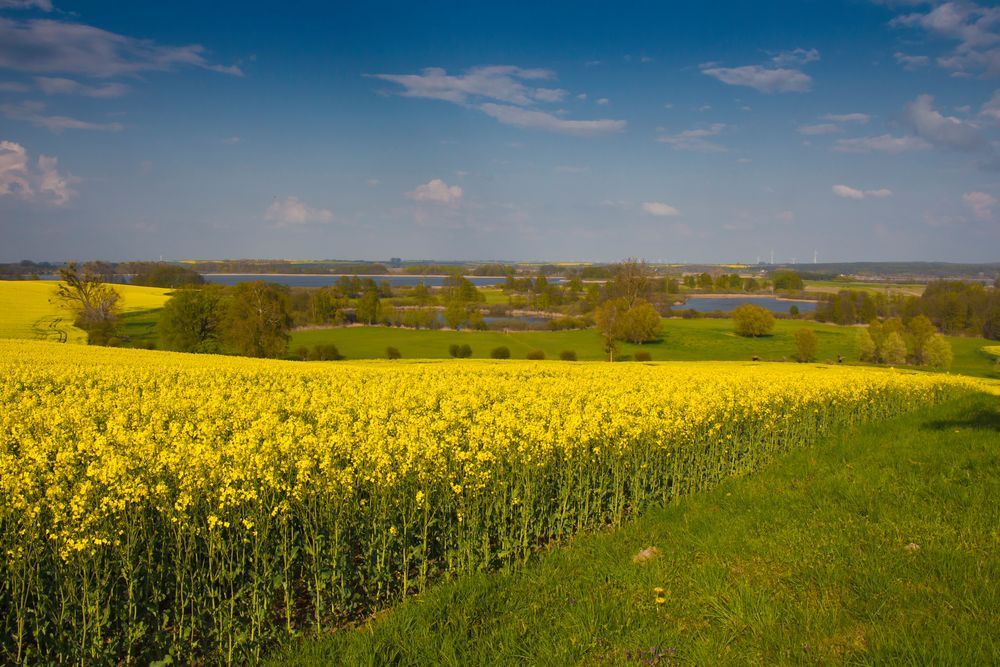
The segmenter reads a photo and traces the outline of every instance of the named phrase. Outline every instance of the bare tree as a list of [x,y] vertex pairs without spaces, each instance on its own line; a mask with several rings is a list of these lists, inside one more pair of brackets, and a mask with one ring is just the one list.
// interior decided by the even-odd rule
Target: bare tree
[[71,262],[64,268],[59,270],[61,281],[57,284],[55,299],[75,312],[75,324],[88,332],[92,343],[105,344],[113,336],[121,299],[121,295],[109,284],[102,281],[102,277],[85,268],[81,269],[76,262]]
[[652,272],[645,260],[639,260],[635,258],[627,258],[613,267],[613,277],[610,285],[612,296],[625,299],[628,308],[632,308],[640,300],[648,297],[652,284]]

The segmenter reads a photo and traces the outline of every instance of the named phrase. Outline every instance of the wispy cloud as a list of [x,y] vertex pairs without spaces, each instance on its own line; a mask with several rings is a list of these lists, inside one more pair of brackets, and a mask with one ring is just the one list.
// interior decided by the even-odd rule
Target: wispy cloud
[[14,197],[26,201],[47,203],[56,206],[64,206],[78,193],[70,186],[79,179],[59,171],[57,158],[43,155],[38,157],[35,166],[31,165],[27,150],[20,144],[9,141],[0,141],[0,197]]
[[871,119],[870,114],[858,113],[848,113],[846,114],[827,114],[821,117],[822,119],[835,122],[867,124]]
[[926,94],[918,96],[916,100],[904,106],[903,119],[919,137],[936,146],[966,152],[977,151],[986,147],[987,142],[979,127],[975,124],[952,116],[945,116],[933,108],[934,97]]
[[83,24],[44,19],[22,21],[0,18],[0,68],[37,73],[65,73],[96,77],[109,77],[134,75],[149,71],[163,71],[182,66],[192,66],[241,77],[243,71],[237,66],[226,66],[212,63],[207,59],[208,51],[203,45],[165,46],[148,39],[137,39]]
[[833,148],[836,152],[859,153],[881,152],[889,154],[898,154],[911,151],[929,149],[931,145],[919,137],[907,136],[894,136],[887,134],[882,135],[845,139],[838,139]]
[[450,75],[443,68],[426,68],[419,74],[374,74],[369,76],[402,86],[401,96],[442,100],[478,110],[507,125],[575,135],[591,135],[622,131],[627,121],[610,119],[584,120],[568,119],[554,113],[536,108],[536,105],[561,101],[569,92],[558,88],[536,87],[533,82],[551,80],[556,75],[549,69],[528,69],[507,65],[493,65],[471,68],[458,75]]
[[30,9],[34,8],[46,12],[50,12],[54,9],[51,0],[0,0],[0,9]]
[[964,194],[962,198],[964,203],[972,209],[973,215],[977,220],[988,222],[994,221],[993,207],[997,205],[998,200],[990,194],[978,191],[973,191]]
[[621,120],[602,119],[596,120],[580,120],[566,119],[547,112],[508,105],[485,103],[477,107],[482,111],[502,123],[516,127],[538,129],[559,133],[586,136],[619,132],[625,129],[627,121]]
[[35,82],[39,90],[48,95],[80,95],[88,97],[103,98],[120,97],[128,92],[128,87],[119,83],[110,83],[98,85],[86,85],[70,79],[55,77],[35,77]]
[[816,61],[820,60],[820,54],[818,50],[814,48],[809,49],[797,48],[790,51],[782,51],[773,56],[771,60],[777,65],[781,67],[807,64]]
[[672,217],[677,216],[681,213],[675,207],[663,202],[653,201],[651,202],[642,202],[641,207],[642,211],[650,215],[658,217]]
[[911,55],[900,52],[894,52],[894,60],[904,68],[911,71],[926,66],[930,63],[930,57],[923,55]]
[[274,200],[264,213],[264,219],[273,223],[277,227],[300,227],[314,223],[326,224],[334,222],[335,217],[331,210],[324,208],[315,208],[308,205],[296,197],[291,196]]
[[722,82],[731,85],[750,87],[763,93],[790,92],[806,92],[811,89],[812,78],[798,69],[780,68],[770,68],[757,65],[748,65],[733,68],[708,66],[701,69],[702,73],[717,79]]
[[26,101],[19,104],[6,104],[0,105],[0,113],[8,119],[25,121],[47,129],[55,133],[60,133],[65,130],[121,131],[125,126],[118,122],[106,123],[96,123],[65,116],[44,114],[46,106],[43,102]]
[[856,200],[861,200],[869,197],[880,198],[885,198],[892,195],[891,190],[885,188],[865,190],[857,189],[845,185],[840,184],[832,186],[833,193],[839,197]]
[[406,193],[407,197],[418,202],[425,202],[449,205],[457,204],[463,197],[463,190],[459,185],[449,186],[442,179],[433,179],[427,183],[417,186],[413,191]]
[[707,127],[688,130],[675,134],[661,134],[656,141],[670,145],[675,150],[709,153],[725,152],[727,148],[719,143],[709,140],[708,137],[715,137],[722,133],[727,127],[724,123],[716,123]]
[[841,129],[838,125],[830,123],[822,123],[824,124],[819,124],[800,126],[796,129],[800,134],[812,136],[813,135],[822,135],[836,133],[841,131]]

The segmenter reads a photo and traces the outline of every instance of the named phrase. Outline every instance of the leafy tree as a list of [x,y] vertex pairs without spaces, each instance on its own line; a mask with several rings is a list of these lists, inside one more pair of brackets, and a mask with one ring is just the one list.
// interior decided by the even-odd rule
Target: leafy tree
[[734,322],[736,333],[741,336],[748,337],[758,337],[770,334],[774,327],[774,318],[771,312],[763,307],[752,304],[745,304],[734,309],[731,315]]
[[493,349],[490,354],[491,358],[496,359],[509,359],[511,355],[508,347],[504,346],[500,346]]
[[201,285],[205,283],[204,277],[199,273],[187,267],[160,262],[143,262],[121,266],[119,268],[132,273],[131,284],[167,288],[177,288],[188,286]]
[[711,274],[704,272],[698,275],[697,282],[697,287],[704,289],[711,290],[714,282],[711,275]]
[[577,353],[573,350],[565,350],[560,353],[560,359],[564,361],[577,361]]
[[311,291],[308,307],[309,315],[309,321],[315,324],[341,323],[344,319],[344,310],[348,304],[346,298],[342,296],[339,290],[331,285]]
[[288,311],[288,294],[280,286],[262,281],[242,282],[237,285],[227,310],[224,327],[224,339],[241,354],[253,357],[281,357],[286,353],[291,325],[291,318]]
[[161,313],[158,325],[160,339],[168,349],[184,352],[203,352],[214,353],[220,350],[220,336],[225,314],[221,298],[221,289],[217,288],[180,289],[167,301]]
[[860,361],[877,362],[877,349],[871,334],[865,329],[859,329],[857,337],[858,356]]
[[370,325],[375,323],[379,319],[380,305],[380,300],[377,288],[370,287],[366,289],[358,300],[356,308],[356,316],[358,321],[366,323]]
[[80,268],[74,261],[58,271],[61,281],[56,285],[55,299],[75,313],[75,325],[87,331],[89,341],[93,344],[108,344],[116,334],[116,324],[120,306],[121,296],[112,286],[103,280],[104,276],[85,268]]
[[308,359],[316,361],[339,360],[343,358],[335,344],[319,344],[315,345],[308,355]]
[[603,340],[605,351],[609,353],[609,361],[614,361],[614,352],[616,348],[615,341],[622,338],[628,309],[628,303],[623,297],[607,301],[595,310],[595,322],[597,329]]
[[628,258],[612,267],[612,278],[609,284],[609,291],[613,298],[622,298],[630,309],[641,300],[645,300],[651,290],[652,271],[646,262],[633,258]]
[[922,352],[922,363],[927,366],[943,370],[947,370],[951,366],[953,359],[953,353],[951,345],[945,337],[941,334],[935,332],[925,343]]
[[652,360],[651,354],[645,351],[641,351],[634,354],[634,360],[638,362],[648,362]]
[[906,328],[913,352],[915,363],[924,365],[925,347],[929,340],[937,333],[935,328],[930,319],[923,315],[918,315],[909,321]]
[[799,273],[793,270],[779,270],[774,274],[773,281],[774,290],[802,290],[804,286],[803,281]]
[[620,333],[622,338],[633,343],[640,343],[654,341],[659,338],[661,331],[661,319],[659,314],[653,306],[643,299],[639,299],[634,305],[625,312]]
[[801,328],[794,333],[796,344],[796,357],[799,362],[810,362],[815,361],[818,355],[819,340],[816,334],[812,329],[806,328]]
[[905,342],[901,334],[893,329],[885,338],[880,350],[880,356],[884,363],[895,365],[905,364],[907,354],[907,350]]
[[387,359],[394,360],[400,359],[402,355],[400,351],[396,347],[390,346],[386,348],[386,355]]
[[546,355],[543,350],[531,350],[526,355],[526,359],[531,360],[544,360]]

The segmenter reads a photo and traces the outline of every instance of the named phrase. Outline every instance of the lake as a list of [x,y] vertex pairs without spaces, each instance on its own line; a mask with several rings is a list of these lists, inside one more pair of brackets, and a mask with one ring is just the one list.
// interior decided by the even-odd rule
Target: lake
[[675,310],[693,309],[699,312],[707,312],[718,311],[727,313],[742,305],[751,304],[763,307],[774,313],[788,313],[791,306],[796,305],[800,312],[813,312],[816,308],[816,302],[810,301],[802,301],[784,300],[773,297],[752,297],[734,296],[732,297],[696,297],[688,298],[686,304],[674,307]]

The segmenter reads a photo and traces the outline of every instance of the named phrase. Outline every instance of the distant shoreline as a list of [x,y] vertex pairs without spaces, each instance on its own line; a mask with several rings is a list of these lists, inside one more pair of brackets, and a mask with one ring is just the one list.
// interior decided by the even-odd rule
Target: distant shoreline
[[749,299],[774,299],[780,301],[810,303],[818,303],[819,300],[789,298],[763,294],[750,294],[740,293],[722,294],[715,293],[711,294],[701,294],[685,295],[685,299],[697,298],[720,299],[730,298]]

